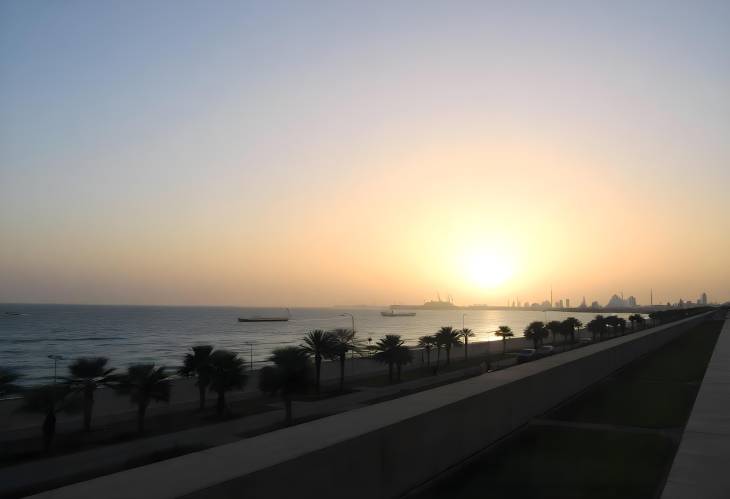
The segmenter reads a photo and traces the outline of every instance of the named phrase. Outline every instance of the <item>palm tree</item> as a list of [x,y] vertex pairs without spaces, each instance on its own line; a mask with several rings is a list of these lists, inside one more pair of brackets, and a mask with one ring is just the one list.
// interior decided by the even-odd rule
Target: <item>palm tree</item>
[[470,337],[474,337],[475,335],[472,330],[468,328],[464,328],[458,332],[460,338],[463,338],[464,344],[465,357],[465,361],[469,360],[468,359],[468,338]]
[[546,327],[552,335],[553,344],[556,344],[556,334],[562,334],[562,322],[555,320],[547,322]]
[[627,320],[621,317],[618,317],[616,321],[616,326],[623,336],[626,330],[627,324]]
[[441,347],[445,348],[446,354],[446,365],[450,365],[450,354],[452,347],[462,345],[458,331],[449,326],[444,326],[437,332],[435,336]]
[[400,382],[401,380],[401,374],[402,366],[411,363],[413,359],[413,354],[410,348],[402,345],[395,349],[394,354],[394,361],[396,366],[397,372],[397,381]]
[[535,348],[536,350],[542,342],[544,338],[548,337],[549,332],[543,322],[539,321],[534,321],[528,325],[525,329],[523,333],[526,338],[532,340]]
[[209,376],[210,390],[217,393],[217,405],[216,407],[218,416],[222,416],[226,410],[225,393],[236,388],[240,389],[244,386],[247,378],[245,371],[245,364],[243,359],[239,358],[237,353],[226,350],[217,350],[210,354],[208,372]]
[[120,377],[120,381],[116,388],[120,393],[129,395],[132,402],[137,405],[137,414],[138,430],[140,434],[144,432],[145,415],[148,407],[151,402],[169,402],[171,387],[168,376],[166,375],[164,367],[158,367],[153,364],[135,364],[127,368],[126,374]]
[[419,338],[418,346],[422,347],[426,353],[427,361],[427,368],[430,368],[430,355],[432,350],[436,344],[436,338],[431,335],[426,335],[428,336],[423,336]]
[[301,347],[284,347],[273,350],[269,360],[273,362],[275,366],[267,366],[261,369],[259,376],[259,386],[262,392],[272,394],[280,393],[285,405],[285,421],[288,426],[292,421],[292,407],[291,394],[306,390],[309,364],[307,354]]
[[602,315],[598,315],[585,326],[592,334],[594,342],[597,335],[602,338],[607,329],[606,320]]
[[14,393],[20,391],[20,387],[14,383],[14,382],[20,378],[19,374],[13,370],[8,368],[0,367],[0,397]]
[[335,339],[333,334],[319,329],[309,331],[303,339],[304,343],[301,347],[307,354],[314,357],[315,371],[315,387],[318,394],[320,390],[321,364],[323,359],[333,357],[335,345]]
[[389,371],[389,382],[393,383],[393,369],[396,364],[399,364],[399,372],[400,370],[400,366],[399,362],[404,355],[401,349],[404,343],[400,335],[385,335],[384,337],[378,340],[374,346],[375,353],[373,358],[377,361],[388,365]]
[[74,411],[79,407],[76,403],[78,399],[68,384],[54,384],[44,385],[33,388],[25,392],[23,404],[21,408],[23,411],[40,413],[45,415],[42,427],[43,439],[43,448],[46,453],[49,450],[56,431],[56,415],[61,412],[66,411],[70,412]]
[[499,328],[493,333],[497,336],[502,336],[502,355],[507,354],[507,338],[511,338],[516,334],[512,332],[512,328],[508,326],[499,326]]
[[575,334],[578,329],[582,326],[582,322],[578,319],[574,317],[567,317],[563,322],[566,329],[571,338],[571,343],[575,343]]
[[208,345],[192,346],[193,353],[186,353],[184,358],[183,365],[178,372],[182,376],[197,376],[196,384],[199,391],[199,410],[203,411],[205,407],[206,391],[210,382],[210,357],[214,347]]
[[360,354],[363,350],[362,346],[355,336],[355,331],[351,329],[345,329],[339,328],[332,331],[331,334],[333,339],[332,354],[339,359],[340,367],[340,392],[344,389],[345,366],[347,354],[349,352]]
[[656,311],[648,314],[650,319],[652,320],[652,324],[655,326],[661,322],[662,314],[660,311]]
[[644,317],[640,314],[636,313],[631,315],[628,318],[631,323],[632,327],[632,330],[635,331],[637,325],[643,325],[645,321]]
[[72,387],[79,387],[83,394],[83,429],[87,432],[91,430],[91,421],[94,402],[94,397],[96,389],[100,386],[112,383],[117,379],[112,373],[116,370],[113,368],[107,368],[108,359],[104,357],[89,357],[87,358],[78,358],[71,363],[68,367],[70,375],[68,381]]

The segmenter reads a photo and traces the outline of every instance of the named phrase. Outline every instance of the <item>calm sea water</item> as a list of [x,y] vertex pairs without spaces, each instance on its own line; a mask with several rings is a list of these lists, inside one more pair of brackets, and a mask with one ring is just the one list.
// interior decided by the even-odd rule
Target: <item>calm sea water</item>
[[[379,309],[292,309],[290,322],[260,323],[238,323],[238,316],[263,315],[284,315],[284,310],[219,307],[157,307],[121,306],[31,305],[0,305],[0,366],[14,368],[23,374],[23,384],[33,384],[48,381],[53,377],[53,362],[47,355],[60,355],[65,358],[58,363],[59,376],[65,374],[67,362],[79,356],[107,356],[114,367],[122,367],[139,362],[152,362],[172,367],[180,365],[182,356],[191,345],[209,344],[239,352],[249,361],[252,352],[255,366],[264,363],[271,350],[279,346],[299,344],[303,335],[309,330],[351,326],[351,319],[345,313],[353,314],[358,336],[366,342],[370,337],[373,342],[385,334],[399,334],[410,344],[415,344],[419,336],[436,332],[443,325],[461,327],[463,312],[465,325],[476,333],[475,341],[498,340],[493,333],[499,325],[509,325],[518,335],[529,322],[536,320],[561,320],[571,314],[586,323],[595,314],[530,311],[442,311],[418,310],[415,317],[381,317]],[[7,310],[21,315],[6,315]]]

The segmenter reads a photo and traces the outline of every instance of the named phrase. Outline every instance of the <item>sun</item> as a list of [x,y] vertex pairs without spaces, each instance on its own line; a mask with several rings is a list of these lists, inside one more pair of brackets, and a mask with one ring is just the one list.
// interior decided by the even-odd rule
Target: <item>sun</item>
[[514,273],[514,269],[511,259],[507,256],[498,254],[496,251],[483,250],[481,251],[475,251],[467,255],[464,260],[464,271],[469,281],[482,288],[494,288],[499,286],[506,282]]

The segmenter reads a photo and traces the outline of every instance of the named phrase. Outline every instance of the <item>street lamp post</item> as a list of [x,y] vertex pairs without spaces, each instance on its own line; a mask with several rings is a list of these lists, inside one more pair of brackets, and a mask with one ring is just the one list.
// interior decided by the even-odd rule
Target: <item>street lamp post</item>
[[352,327],[352,331],[355,332],[355,319],[353,315],[353,314],[345,312],[340,315],[344,317],[345,317],[349,316],[351,319]]
[[246,342],[245,344],[249,345],[250,349],[250,371],[254,370],[253,369],[253,343],[251,342]]
[[56,384],[57,372],[57,363],[59,360],[63,360],[63,357],[60,355],[51,354],[53,355],[48,355],[48,358],[53,360],[54,362],[54,370],[53,383]]
[[468,314],[464,313],[462,315],[462,330],[465,329],[465,316]]

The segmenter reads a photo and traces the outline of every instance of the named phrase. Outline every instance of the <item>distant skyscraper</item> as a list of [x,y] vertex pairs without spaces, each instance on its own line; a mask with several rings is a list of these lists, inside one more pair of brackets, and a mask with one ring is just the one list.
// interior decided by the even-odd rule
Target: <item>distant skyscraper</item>
[[707,294],[704,292],[703,292],[700,299],[698,300],[698,304],[703,305],[707,305],[708,301]]
[[610,299],[605,307],[610,308],[620,308],[625,306],[625,304],[624,300],[620,297],[618,295],[614,294]]
[[570,299],[568,298],[566,298],[566,308],[570,308]]
[[629,297],[627,300],[627,305],[630,307],[636,307],[637,305],[637,301],[635,297],[633,296],[629,296]]

